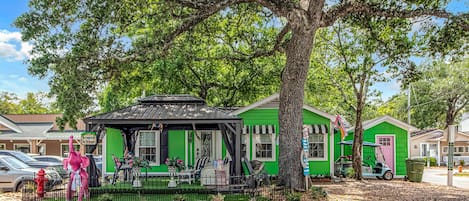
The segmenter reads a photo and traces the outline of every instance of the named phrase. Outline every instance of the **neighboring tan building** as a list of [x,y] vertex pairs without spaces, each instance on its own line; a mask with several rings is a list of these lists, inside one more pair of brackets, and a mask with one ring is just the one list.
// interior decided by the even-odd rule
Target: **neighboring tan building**
[[[414,132],[412,133],[411,142],[411,158],[421,158],[429,156],[437,159],[437,164],[446,165],[448,152],[447,132],[446,130],[436,129],[431,129]],[[454,154],[454,160],[457,164],[459,160],[465,160],[466,164],[469,164],[469,133],[461,132],[457,132],[455,137]]]
[[85,125],[82,120],[78,120],[76,131],[70,127],[66,126],[62,132],[56,124],[56,118],[62,116],[59,114],[9,114],[7,115],[0,115],[0,149],[13,150],[21,151],[25,153],[45,155],[51,155],[66,156],[68,153],[68,140],[70,135],[73,135],[76,140],[75,147],[79,149],[80,134],[85,130]]

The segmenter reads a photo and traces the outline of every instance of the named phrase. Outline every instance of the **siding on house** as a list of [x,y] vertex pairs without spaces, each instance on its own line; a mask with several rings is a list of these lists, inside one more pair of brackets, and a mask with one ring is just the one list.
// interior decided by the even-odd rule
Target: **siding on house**
[[[276,138],[278,138],[279,133],[279,129],[278,116],[279,110],[275,108],[257,108],[246,111],[238,115],[243,119],[245,125],[275,125],[276,129]],[[329,155],[330,141],[329,134],[325,136],[327,139],[327,144],[325,152],[327,160],[321,161],[309,161],[310,171],[310,175],[330,175],[330,159]],[[307,110],[303,109],[303,118],[304,124],[323,124],[327,126],[329,132],[330,134],[330,120],[326,118]],[[278,144],[275,149],[275,161],[265,161],[264,166],[268,174],[274,175],[278,175],[278,165],[279,151]],[[249,157],[252,158],[254,153],[252,152],[253,142],[252,129],[250,129],[250,149]]]

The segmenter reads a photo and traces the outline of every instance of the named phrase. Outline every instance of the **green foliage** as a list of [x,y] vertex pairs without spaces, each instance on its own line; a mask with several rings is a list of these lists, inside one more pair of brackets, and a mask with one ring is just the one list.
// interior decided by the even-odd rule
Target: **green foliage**
[[345,170],[345,176],[349,178],[351,178],[355,177],[355,170],[351,167],[347,168]]
[[256,196],[254,200],[257,201],[271,201],[273,200],[267,197],[261,196],[257,196],[257,198]]
[[104,193],[106,194],[102,194],[96,199],[99,201],[112,201],[114,200],[114,196],[112,194]]
[[225,197],[225,195],[219,193],[215,195],[211,195],[210,198],[211,201],[224,201]]
[[47,98],[45,93],[40,92],[36,93],[32,93],[30,92],[26,94],[26,98],[24,99],[19,98],[16,94],[12,93],[4,92],[0,92],[0,114],[39,114],[60,113],[52,106],[50,106],[45,103],[45,99]]
[[314,200],[322,199],[326,197],[327,197],[327,192],[322,189],[321,187],[311,186],[310,190],[311,192],[311,198]]
[[465,161],[463,160],[459,160],[459,164],[460,166],[464,166],[465,165]]
[[[437,166],[437,161],[435,157],[430,157],[430,166]],[[426,158],[423,158],[426,165],[427,163],[428,157],[424,157]]]
[[173,201],[186,201],[187,199],[187,197],[185,195],[181,194],[176,194],[175,196],[174,194]]
[[290,191],[286,190],[288,191],[285,191],[286,200],[289,201],[301,201],[302,193],[298,192],[294,192]]

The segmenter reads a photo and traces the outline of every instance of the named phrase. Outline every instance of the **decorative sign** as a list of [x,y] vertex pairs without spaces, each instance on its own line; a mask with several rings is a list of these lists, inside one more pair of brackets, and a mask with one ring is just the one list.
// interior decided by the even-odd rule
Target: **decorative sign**
[[96,133],[92,132],[88,132],[86,133],[82,133],[81,136],[81,143],[85,145],[95,145],[96,143]]
[[303,147],[302,154],[302,159],[303,172],[304,176],[309,176],[310,173],[309,168],[309,163],[308,159],[309,153],[309,132],[307,127],[304,127],[303,130],[302,147]]

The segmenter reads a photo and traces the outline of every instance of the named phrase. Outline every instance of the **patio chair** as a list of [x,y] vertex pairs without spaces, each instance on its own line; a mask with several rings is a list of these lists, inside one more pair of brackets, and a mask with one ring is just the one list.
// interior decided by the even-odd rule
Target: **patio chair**
[[256,160],[249,161],[243,157],[242,160],[243,169],[247,175],[246,176],[246,186],[251,189],[253,189],[263,185],[270,185],[270,180],[268,175],[264,168],[264,163],[261,162]]
[[124,180],[129,180],[129,178],[131,175],[131,166],[122,161],[120,161],[118,157],[116,157],[113,153],[112,157],[114,162],[114,168],[115,170],[113,175],[111,184],[114,185],[115,183],[119,178],[119,173],[120,171],[124,171]]
[[206,163],[209,161],[208,157],[201,157],[203,158],[198,158],[195,163],[194,166],[189,166],[189,171],[193,171],[195,179],[196,179],[200,178],[201,174],[201,170],[205,167]]

